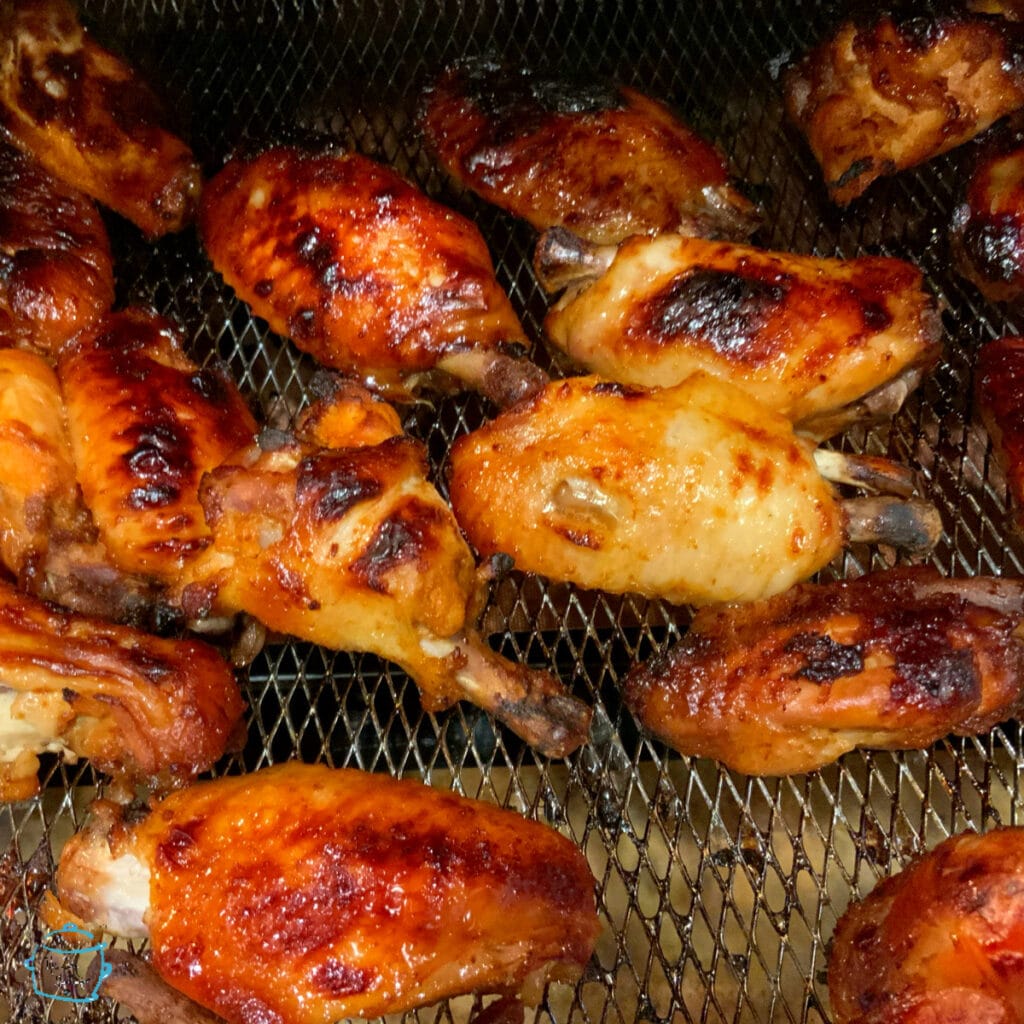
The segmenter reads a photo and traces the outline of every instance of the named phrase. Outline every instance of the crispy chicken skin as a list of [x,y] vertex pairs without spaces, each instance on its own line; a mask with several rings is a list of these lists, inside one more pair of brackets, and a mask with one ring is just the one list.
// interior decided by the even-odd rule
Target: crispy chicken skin
[[978,577],[967,580],[944,580],[934,569],[901,567],[839,582],[800,585],[767,600],[701,609],[678,645],[631,671],[623,686],[628,707],[649,730],[681,753],[715,758],[736,770],[755,775],[782,775],[815,770],[854,748],[923,749],[949,733],[968,735],[983,732],[1019,711],[1024,670],[1024,643],[1020,630],[1024,609],[1024,585],[1019,581]]
[[940,352],[941,325],[932,299],[923,289],[921,271],[907,262],[878,256],[844,260],[763,251],[741,244],[665,234],[654,238],[632,238],[619,246],[607,270],[591,285],[567,292],[549,313],[543,326],[554,345],[587,371],[616,381],[650,387],[676,385],[698,369],[733,382],[768,406],[795,421],[841,409],[907,371],[922,372],[936,363]]
[[94,926],[150,937],[154,965],[164,979],[233,1024],[330,1024],[337,1019],[398,1013],[462,993],[521,992],[526,1001],[535,1001],[545,980],[574,980],[589,959],[599,930],[592,875],[580,850],[554,830],[506,810],[410,782],[358,771],[290,763],[243,776],[202,783],[158,801],[147,818],[133,827],[116,821],[110,808],[64,846],[58,873],[60,902]]
[[929,16],[924,14],[898,20],[884,13],[871,23],[844,22],[835,34],[783,72],[783,91],[788,115],[804,134],[822,170],[831,199],[843,205],[860,196],[874,180],[918,164],[973,138],[1001,117],[1024,106],[1024,65],[1020,27],[997,18],[959,14]]
[[95,205],[85,195],[61,183],[26,154],[0,141],[0,344],[27,346],[53,356],[62,344],[108,310],[114,299],[112,256],[106,230]]
[[163,639],[56,608],[20,593],[7,583],[0,583],[0,800],[22,800],[37,793],[38,753],[59,751],[72,760],[85,756],[101,772],[158,785],[179,784],[208,769],[221,757],[241,726],[244,704],[231,670],[215,650],[197,641]]
[[541,230],[559,225],[594,243],[615,243],[631,235],[670,231],[718,237],[746,238],[759,226],[755,207],[731,185],[724,155],[679,121],[667,107],[632,89],[604,84],[583,84],[544,76],[528,68],[509,68],[486,58],[457,63],[444,71],[425,95],[420,122],[428,144],[454,181]]
[[547,377],[524,357],[529,343],[507,296],[498,284],[485,241],[474,224],[427,197],[392,170],[358,154],[278,146],[251,157],[234,157],[208,184],[201,207],[202,238],[214,266],[242,300],[273,329],[324,365],[358,378],[386,396],[404,400],[422,386],[476,388],[503,407],[536,390]]
[[966,833],[954,836],[913,861],[905,870],[881,882],[864,900],[851,905],[836,926],[827,976],[834,1024],[1015,1024],[1024,1019],[1024,881],[1024,829],[1014,827],[994,830],[983,835]]
[[194,216],[201,185],[201,172],[187,144],[162,127],[163,113],[156,97],[136,73],[116,56],[100,47],[80,25],[74,8],[63,0],[7,0],[0,8],[0,126],[18,147],[29,152],[51,173],[134,222],[150,238],[182,229]]
[[396,662],[417,681],[425,708],[439,711],[464,698],[487,710],[544,753],[561,757],[586,740],[591,712],[549,674],[509,662],[492,651],[475,629],[486,582],[447,505],[427,478],[426,455],[420,443],[401,433],[396,414],[373,412],[375,401],[356,385],[348,383],[312,407],[294,435],[273,432],[204,477],[200,497],[212,535],[212,546],[189,567],[179,601],[189,618],[247,612],[273,630],[337,649],[367,650]]
[[85,503],[111,556],[123,572],[144,574],[166,583],[176,582],[185,563],[209,543],[210,536],[198,495],[201,475],[221,464],[234,450],[253,441],[258,427],[236,387],[223,369],[201,369],[183,354],[180,333],[164,318],[140,308],[111,314],[66,346],[59,357],[58,368],[78,480]]
[[1006,475],[1009,494],[1014,509],[1014,521],[1018,530],[1024,529],[1024,411],[1024,337],[1007,337],[989,342],[978,349],[975,373],[975,403],[983,423],[991,439],[995,455]]

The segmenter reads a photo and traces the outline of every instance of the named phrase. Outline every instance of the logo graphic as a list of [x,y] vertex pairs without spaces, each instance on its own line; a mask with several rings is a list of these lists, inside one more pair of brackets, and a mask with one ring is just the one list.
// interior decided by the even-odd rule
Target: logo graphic
[[[68,947],[64,945],[65,937],[70,937],[71,941],[92,940],[92,934],[69,922],[56,931],[48,933],[35,947],[32,955],[23,964],[31,971],[34,994],[47,998],[72,1003],[88,1003],[97,1000],[100,984],[112,973],[112,968],[105,958],[106,945],[102,943],[93,943],[89,945]],[[99,959],[99,969],[91,991],[83,994],[65,995],[46,991],[42,974],[43,963],[37,962],[41,959],[51,961],[95,952]]]

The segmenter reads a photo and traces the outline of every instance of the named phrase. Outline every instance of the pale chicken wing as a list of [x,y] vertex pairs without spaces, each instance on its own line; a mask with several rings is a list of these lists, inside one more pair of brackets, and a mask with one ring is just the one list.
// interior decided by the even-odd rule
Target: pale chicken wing
[[[790,422],[727,382],[698,372],[673,388],[647,390],[588,377],[552,382],[539,396],[504,413],[454,444],[450,456],[450,496],[455,515],[481,555],[509,554],[519,569],[615,593],[634,592],[679,603],[703,604],[725,600],[749,600],[778,592],[826,565],[861,528],[893,530],[888,539],[926,550],[937,541],[941,526],[933,507],[886,499],[865,508],[856,498],[841,504],[816,463],[839,459],[838,453],[814,453],[812,443],[796,435]],[[868,525],[853,519],[868,510]]]
[[845,21],[833,35],[783,72],[783,90],[788,115],[804,134],[821,168],[830,197],[843,205],[860,196],[875,179],[909,168],[974,138],[1001,117],[1024,106],[1024,37],[1021,27],[998,18],[963,14],[935,15],[924,13],[900,20],[884,13],[871,22]]
[[214,266],[242,300],[273,329],[324,365],[355,377],[390,398],[407,398],[420,387],[474,387],[503,407],[536,390],[547,377],[524,357],[530,345],[508,298],[497,281],[486,243],[474,224],[427,197],[391,169],[358,154],[278,146],[253,157],[233,157],[206,187],[200,216],[203,241]]
[[232,1023],[329,1024],[339,1019],[397,1013],[465,993],[513,993],[535,1003],[548,980],[575,980],[590,957],[599,931],[592,875],[580,850],[554,830],[497,807],[382,775],[293,763],[199,785],[163,798],[140,824],[126,826],[109,806],[101,806],[91,825],[64,845],[58,875],[58,894],[63,905],[93,926],[132,936],[148,936],[155,968],[166,981]]
[[218,761],[242,728],[243,701],[231,669],[214,649],[193,640],[160,639],[124,626],[114,625],[47,605],[0,582],[0,800],[23,800],[37,793],[38,754],[59,751],[70,761],[85,756],[98,770],[127,780],[164,786],[186,782]]
[[[843,408],[886,386],[900,400],[940,355],[941,326],[933,299],[924,291],[921,271],[905,261],[877,256],[842,260],[759,250],[746,245],[666,234],[651,238],[632,238],[607,255],[610,262],[602,275],[567,292],[550,311],[543,326],[553,344],[588,372],[625,383],[646,386],[672,386],[699,370],[730,381],[795,422],[821,417],[828,421]],[[899,407],[894,399],[886,403],[890,414]],[[831,421],[824,433],[837,433]]]
[[85,195],[57,180],[26,154],[0,141],[0,345],[24,345],[53,356],[64,342],[109,310],[114,298],[112,257],[106,230],[95,205]]
[[183,228],[194,216],[201,185],[200,169],[187,145],[163,127],[163,111],[153,92],[126,63],[102,47],[80,26],[75,10],[66,0],[9,0],[0,7],[0,123],[10,140],[33,156],[51,173],[134,222],[147,236],[154,237]]
[[990,578],[944,579],[933,569],[904,567],[826,584],[803,583],[767,600],[701,609],[680,643],[629,673],[623,686],[628,707],[649,730],[681,753],[715,758],[733,769],[755,775],[781,775],[816,770],[854,748],[921,749],[949,734],[976,735],[1019,712],[1024,684],[1024,582]]
[[426,94],[420,121],[429,145],[449,175],[490,202],[522,218],[539,230],[560,226],[594,243],[615,243],[631,235],[669,231],[728,238],[747,238],[759,224],[756,208],[731,183],[726,161],[718,149],[683,124],[666,106],[630,88],[596,83],[585,84],[542,75],[528,68],[510,68],[487,58],[459,62],[443,72]]

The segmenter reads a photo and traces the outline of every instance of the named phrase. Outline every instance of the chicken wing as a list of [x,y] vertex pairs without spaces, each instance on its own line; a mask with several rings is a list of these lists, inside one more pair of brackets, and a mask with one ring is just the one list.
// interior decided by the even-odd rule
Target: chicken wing
[[[923,289],[921,272],[907,261],[878,257],[842,260],[764,251],[740,244],[665,234],[654,238],[632,238],[608,254],[611,263],[596,281],[567,292],[549,313],[543,326],[554,345],[587,371],[623,383],[650,387],[676,385],[698,369],[733,382],[769,407],[798,422],[828,414],[826,435],[833,432],[836,412],[884,386],[900,400],[940,356],[941,324],[933,300]],[[593,262],[584,260],[580,273],[592,274]]]
[[150,238],[181,229],[194,215],[201,185],[200,169],[186,144],[163,127],[164,113],[151,90],[128,65],[98,45],[82,27],[72,6],[64,0],[9,0],[0,7],[0,124],[12,142],[32,154],[52,174],[131,220]]
[[1024,337],[1008,337],[989,342],[978,350],[975,374],[975,403],[992,442],[994,452],[1005,473],[1017,528],[1024,529],[1024,411]]
[[535,391],[547,377],[524,357],[529,344],[509,300],[497,282],[486,244],[474,224],[430,199],[387,167],[354,153],[303,150],[281,146],[252,157],[236,157],[207,185],[200,216],[203,240],[214,266],[240,297],[277,332],[324,365],[356,377],[387,396],[406,399],[420,387],[466,386],[477,389],[502,406]]
[[426,94],[420,120],[427,142],[448,174],[459,183],[539,229],[561,226],[594,243],[616,243],[631,235],[669,231],[729,238],[747,238],[758,226],[759,218],[754,205],[732,186],[723,154],[679,121],[667,107],[630,88],[549,78],[527,68],[510,68],[485,58],[459,63],[445,70]]
[[854,748],[921,749],[950,733],[969,735],[983,732],[1019,712],[1024,682],[1024,581],[977,577],[967,580],[944,580],[933,568],[901,568],[873,573],[848,581],[798,585],[768,600],[701,609],[680,644],[629,673],[623,686],[628,707],[649,730],[681,753],[712,757],[735,769],[752,775],[782,775],[815,770]]
[[1024,828],[1000,828],[983,835],[966,833],[954,836],[912,862],[905,870],[881,882],[865,900],[850,905],[836,927],[828,971],[829,992],[835,1024],[918,1024],[961,1021],[976,1024],[1015,1024],[1024,1018]]
[[114,299],[113,269],[109,240],[97,209],[85,195],[60,183],[27,155],[0,141],[0,345],[20,344],[54,355],[61,345],[108,310]]
[[525,1001],[537,1001],[547,980],[574,980],[590,957],[599,930],[591,871],[579,850],[554,830],[509,811],[410,782],[357,771],[292,763],[198,785],[164,798],[137,826],[123,824],[109,805],[63,849],[58,874],[59,899],[93,926],[150,939],[155,969],[170,983],[230,1022],[274,1021],[280,1024],[330,1024],[337,1019],[398,1013],[464,992],[522,992]]
[[[702,604],[726,600],[750,600],[776,593],[823,567],[855,536],[867,539],[853,517],[866,510],[855,499],[841,504],[816,464],[811,443],[795,435],[790,423],[729,383],[698,372],[675,387],[649,391],[588,377],[553,382],[540,394],[454,443],[450,456],[450,496],[455,515],[481,555],[509,554],[519,569],[616,593],[630,591],[679,603]],[[926,550],[937,541],[941,526],[932,506],[886,500],[867,509],[888,519],[881,531],[911,527],[907,535],[888,539]]]
[[919,164],[973,138],[1001,117],[1024,106],[1024,38],[1021,27],[998,18],[967,14],[939,15],[920,14],[900,21],[884,13],[871,23],[844,22],[835,34],[783,72],[783,88],[787,114],[804,134],[823,172],[831,199],[843,205],[860,196],[875,179]]
[[22,800],[37,793],[38,754],[59,751],[71,762],[85,756],[101,772],[158,785],[179,784],[212,767],[241,729],[244,704],[231,670],[215,650],[196,641],[164,639],[55,608],[18,592],[8,584],[0,582],[0,800]]

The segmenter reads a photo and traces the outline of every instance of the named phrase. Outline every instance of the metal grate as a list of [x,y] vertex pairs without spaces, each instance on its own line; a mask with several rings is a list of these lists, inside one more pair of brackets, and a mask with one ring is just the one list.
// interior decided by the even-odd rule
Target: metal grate
[[[553,668],[596,709],[592,742],[564,763],[547,763],[468,705],[436,717],[422,713],[412,682],[379,659],[296,644],[267,649],[250,669],[250,742],[218,771],[248,770],[293,757],[417,777],[548,820],[580,845],[594,867],[605,930],[590,968],[576,988],[552,986],[537,1020],[613,1024],[621,1021],[820,1022],[828,1019],[824,974],[829,937],[847,901],[953,831],[1017,822],[1024,755],[1016,722],[976,740],[946,741],[925,752],[853,754],[817,773],[780,780],[746,779],[709,762],[678,757],[642,736],[621,702],[618,684],[631,663],[670,642],[689,619],[686,610],[513,576],[497,586],[484,619],[493,643],[514,658]],[[444,0],[304,3],[300,0],[94,0],[83,12],[101,40],[128,55],[166,97],[209,172],[245,136],[266,136],[297,124],[331,132],[364,153],[386,161],[479,224],[528,332],[537,338],[546,303],[530,272],[531,230],[447,184],[424,153],[411,123],[420,90],[431,73],[463,54],[490,52],[571,73],[610,76],[674,102],[687,121],[720,144],[767,211],[764,246],[839,255],[877,252],[914,259],[946,306],[947,358],[888,428],[851,433],[841,444],[894,457],[917,467],[943,517],[946,532],[933,560],[947,574],[1021,573],[1024,547],[1008,532],[1005,485],[970,407],[973,354],[983,340],[1019,329],[1020,313],[992,308],[952,273],[945,231],[971,147],[877,185],[847,213],[829,205],[809,154],[784,120],[774,73],[788,54],[802,51],[834,22],[834,12],[811,1],[538,3]],[[219,354],[265,412],[279,395],[300,404],[313,365],[250,316],[212,272],[191,231],[151,246],[128,226],[109,218],[118,263],[119,303],[147,302],[182,322],[198,360]],[[0,809],[0,983],[12,1020],[105,1023],[127,1019],[107,1000],[85,1006],[34,997],[22,962],[44,930],[34,913],[56,850],[79,822],[95,782],[88,768],[48,763],[41,798]],[[407,408],[406,428],[427,443],[439,485],[450,440],[483,421],[481,400],[466,396]],[[835,562],[828,574],[858,573],[881,562],[880,552],[857,548]],[[409,1015],[423,1022],[464,1019],[465,1001]]]

